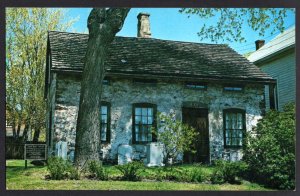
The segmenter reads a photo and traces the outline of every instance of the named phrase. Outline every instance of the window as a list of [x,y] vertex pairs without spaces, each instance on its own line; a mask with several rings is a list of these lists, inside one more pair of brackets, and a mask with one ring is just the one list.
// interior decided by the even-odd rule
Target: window
[[133,79],[133,83],[139,85],[155,86],[156,86],[157,82],[157,80],[153,79]]
[[243,91],[243,86],[235,85],[226,85],[225,87],[224,85],[224,89],[223,87],[224,91],[234,91],[239,92]]
[[202,83],[190,82],[186,82],[185,85],[187,88],[201,90],[207,90],[207,84]]
[[100,132],[100,136],[101,142],[105,143],[109,143],[110,141],[110,103],[106,102],[101,102],[101,117]]
[[245,111],[240,109],[227,109],[223,111],[224,131],[224,143],[225,147],[240,147],[242,146],[243,138],[244,133],[246,129],[245,120]]
[[133,143],[145,143],[149,142],[156,141],[155,135],[152,131],[152,127],[156,127],[155,119],[156,115],[156,105],[147,103],[141,103],[137,104],[133,104]]
[[102,82],[103,85],[109,85],[110,81],[109,82],[109,78],[105,77],[104,78]]

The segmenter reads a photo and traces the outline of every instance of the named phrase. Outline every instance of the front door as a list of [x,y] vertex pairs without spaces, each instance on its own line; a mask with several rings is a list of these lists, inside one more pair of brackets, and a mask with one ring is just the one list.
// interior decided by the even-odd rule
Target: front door
[[183,123],[190,125],[192,127],[199,133],[196,139],[194,144],[196,152],[195,153],[187,152],[184,153],[184,162],[187,163],[194,163],[192,162],[201,163],[207,163],[209,160],[209,143],[208,122],[208,109],[200,108],[187,108],[183,107],[182,110],[183,119]]

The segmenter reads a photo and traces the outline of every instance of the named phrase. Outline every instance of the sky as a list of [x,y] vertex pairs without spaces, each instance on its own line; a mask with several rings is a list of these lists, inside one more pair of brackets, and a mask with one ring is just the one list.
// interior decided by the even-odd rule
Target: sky
[[[191,42],[204,43],[212,43],[209,39],[201,40],[197,34],[204,23],[207,25],[214,23],[217,18],[203,19],[195,15],[188,17],[188,15],[179,13],[179,8],[132,8],[129,13],[122,29],[116,36],[137,37],[137,15],[141,12],[145,12],[150,14],[150,29],[152,34],[151,37],[159,39]],[[267,33],[263,37],[258,35],[258,33],[249,28],[245,23],[243,29],[243,35],[247,41],[243,43],[235,42],[217,42],[221,44],[227,44],[236,51],[241,54],[256,50],[255,49],[255,41],[259,39],[263,39],[267,42],[281,32],[278,32],[271,36],[270,30],[265,32]],[[70,31],[82,33],[88,33],[87,24],[87,18],[92,8],[66,8],[67,11],[65,20],[68,20],[72,18],[77,18],[77,20]],[[285,28],[289,28],[295,24],[295,15],[290,12],[285,20]]]

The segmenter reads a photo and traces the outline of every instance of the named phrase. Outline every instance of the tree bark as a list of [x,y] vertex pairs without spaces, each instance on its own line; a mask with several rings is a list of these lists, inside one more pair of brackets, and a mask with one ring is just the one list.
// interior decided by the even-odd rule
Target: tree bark
[[34,128],[34,134],[32,142],[33,140],[33,143],[37,143],[40,135],[40,131],[41,127],[39,126]]
[[130,9],[128,8],[113,8],[109,9],[101,8],[94,8],[91,12],[88,19],[89,37],[87,50],[85,58],[85,62],[82,79],[81,86],[80,102],[77,121],[75,155],[75,165],[82,169],[89,160],[99,160],[100,140],[100,104],[102,88],[102,81],[104,77],[104,63],[108,45],[112,42],[117,32],[121,30],[126,17]]

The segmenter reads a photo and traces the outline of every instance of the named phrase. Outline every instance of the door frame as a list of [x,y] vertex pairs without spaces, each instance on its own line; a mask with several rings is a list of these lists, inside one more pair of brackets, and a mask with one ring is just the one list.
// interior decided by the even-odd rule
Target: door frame
[[[205,162],[206,163],[210,163],[210,138],[209,121],[209,108],[207,107],[196,107],[184,106],[184,104],[181,108],[182,119],[182,123],[184,118],[183,110],[185,109],[189,109],[194,110],[192,109],[199,110],[205,110],[207,113],[206,117],[207,129],[207,156]],[[200,105],[202,105],[201,103]],[[194,104],[193,106],[195,106]]]

